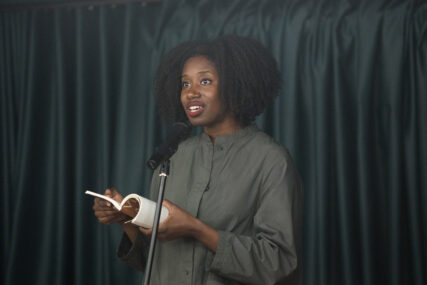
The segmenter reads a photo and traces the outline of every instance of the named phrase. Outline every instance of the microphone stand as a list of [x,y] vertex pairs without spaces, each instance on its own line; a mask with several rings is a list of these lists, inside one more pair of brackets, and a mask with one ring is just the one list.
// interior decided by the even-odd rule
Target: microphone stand
[[165,187],[166,179],[169,174],[169,166],[170,162],[169,160],[165,160],[162,165],[161,170],[159,176],[161,177],[158,196],[157,204],[155,214],[152,234],[150,244],[148,257],[146,265],[145,272],[144,285],[148,285],[150,281],[154,254],[156,244],[159,222],[161,213]]

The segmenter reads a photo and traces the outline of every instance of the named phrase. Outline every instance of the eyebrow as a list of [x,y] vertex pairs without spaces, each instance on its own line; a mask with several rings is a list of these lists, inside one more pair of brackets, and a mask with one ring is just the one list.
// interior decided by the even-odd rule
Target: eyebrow
[[[204,74],[209,73],[214,74],[209,70],[205,70],[197,72],[197,74]],[[179,77],[182,78],[188,75],[184,74]]]

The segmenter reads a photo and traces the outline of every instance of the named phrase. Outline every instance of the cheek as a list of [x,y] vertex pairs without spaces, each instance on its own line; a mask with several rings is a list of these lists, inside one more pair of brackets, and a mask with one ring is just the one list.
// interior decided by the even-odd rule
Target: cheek
[[221,114],[223,111],[222,105],[220,101],[218,100],[216,100],[214,106],[216,113]]
[[215,107],[216,112],[220,114],[225,112],[223,105],[218,95],[219,94],[215,94],[213,102],[213,104]]
[[180,99],[179,99],[182,106],[184,106],[185,102],[185,97],[182,91],[181,91],[180,95]]

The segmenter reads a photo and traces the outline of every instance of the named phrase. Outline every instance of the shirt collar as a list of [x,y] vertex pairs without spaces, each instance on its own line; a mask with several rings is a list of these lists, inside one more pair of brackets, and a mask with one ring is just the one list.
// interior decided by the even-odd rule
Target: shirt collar
[[[241,129],[235,133],[217,136],[215,139],[215,141],[214,145],[220,147],[225,147],[231,144],[231,143],[250,136],[255,133],[259,131],[258,127],[254,124],[251,124],[242,129]],[[202,133],[201,138],[202,142],[207,143],[211,143],[210,137],[205,133]]]

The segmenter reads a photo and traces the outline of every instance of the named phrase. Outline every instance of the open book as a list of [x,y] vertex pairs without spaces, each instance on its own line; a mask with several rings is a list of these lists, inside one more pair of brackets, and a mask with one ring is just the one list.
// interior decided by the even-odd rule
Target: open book
[[[146,228],[151,228],[153,225],[156,207],[156,203],[139,195],[135,194],[130,194],[125,197],[124,198],[121,203],[118,202],[107,196],[100,194],[87,190],[85,193],[105,200],[109,202],[118,210],[131,217],[132,218],[131,222],[136,225]],[[166,207],[162,206],[162,209],[160,218],[160,222],[166,219],[169,213]]]

